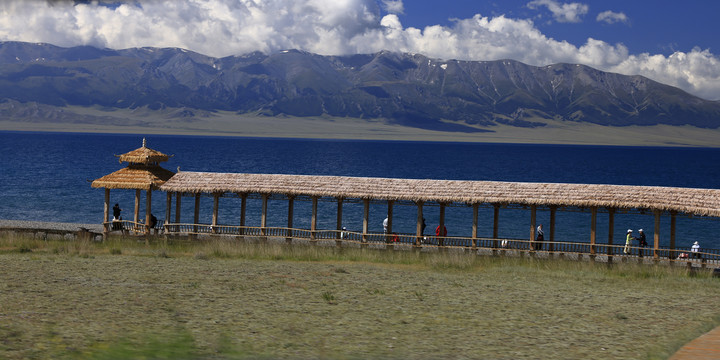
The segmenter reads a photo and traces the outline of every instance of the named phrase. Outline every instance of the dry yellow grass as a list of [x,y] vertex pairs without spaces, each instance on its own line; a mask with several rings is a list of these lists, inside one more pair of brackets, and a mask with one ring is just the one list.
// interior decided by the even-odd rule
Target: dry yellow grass
[[619,264],[612,268],[597,264],[517,258],[489,258],[455,252],[433,254],[333,248],[224,241],[144,245],[133,240],[114,239],[105,243],[77,242],[51,242],[14,238],[0,240],[0,271],[2,278],[0,285],[0,357],[12,359],[31,358],[383,358],[423,359],[446,358],[508,359],[525,358],[582,359],[610,358],[617,359],[666,358],[685,342],[720,323],[720,281],[703,274],[690,278],[683,269]]

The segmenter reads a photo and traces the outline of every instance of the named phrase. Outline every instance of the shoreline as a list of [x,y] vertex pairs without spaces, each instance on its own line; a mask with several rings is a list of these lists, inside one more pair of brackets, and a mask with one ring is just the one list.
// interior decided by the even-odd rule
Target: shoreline
[[[666,125],[613,127],[565,121],[545,121],[545,127],[526,128],[503,125],[488,127],[471,126],[478,132],[452,132],[424,129],[399,125],[376,119],[333,118],[323,117],[305,118],[283,117],[265,117],[253,115],[240,115],[229,113],[220,113],[208,118],[192,118],[181,121],[163,118],[137,117],[126,117],[121,113],[113,113],[118,120],[113,123],[84,123],[0,120],[0,131],[9,132],[102,134],[125,134],[179,136],[193,136],[282,139],[386,141],[528,144],[611,146],[694,147],[720,148],[720,129],[704,129],[687,126],[672,126]],[[143,119],[143,125],[137,125],[138,119]]]
[[81,228],[87,229],[93,232],[97,232],[102,233],[103,229],[102,224],[90,224],[82,223],[60,222],[39,221],[21,220],[0,219],[0,230],[8,230],[17,229],[41,231],[45,230],[64,231],[77,231]]

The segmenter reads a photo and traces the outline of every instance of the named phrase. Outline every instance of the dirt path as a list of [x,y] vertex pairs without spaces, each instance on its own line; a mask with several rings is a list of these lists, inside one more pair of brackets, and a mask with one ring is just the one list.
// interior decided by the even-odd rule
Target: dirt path
[[672,356],[669,360],[709,360],[720,359],[720,327],[718,327],[701,336],[685,345]]

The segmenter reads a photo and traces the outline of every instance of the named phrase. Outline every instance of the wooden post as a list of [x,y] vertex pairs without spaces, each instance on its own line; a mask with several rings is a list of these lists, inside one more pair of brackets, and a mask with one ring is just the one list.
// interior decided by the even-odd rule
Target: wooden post
[[479,204],[477,203],[473,203],[472,208],[473,206],[473,213],[472,218],[473,216],[472,225],[472,252],[476,252],[478,245],[478,212]]
[[170,219],[172,215],[172,201],[173,193],[171,192],[167,192],[166,195],[166,211],[165,220],[164,224],[167,225],[166,224],[170,223]]
[[416,230],[415,248],[419,250],[422,245],[423,241],[423,235],[424,237],[422,225],[424,216],[423,215],[423,203],[425,202],[421,201],[416,202],[417,206]]
[[655,210],[654,213],[655,217],[654,226],[654,242],[653,257],[656,262],[658,261],[659,257],[659,246],[660,238],[659,240],[660,232],[660,217],[661,213],[659,210]]
[[370,200],[368,199],[363,199],[364,206],[363,215],[363,220],[362,239],[362,243],[361,248],[363,247],[367,247],[367,240],[369,225],[369,208]]
[[596,246],[597,223],[597,218],[598,208],[594,206],[591,209],[591,223],[590,246],[590,257],[591,261],[595,261],[596,251]]
[[213,206],[212,221],[211,230],[212,234],[216,234],[217,232],[218,217],[219,207],[219,200],[220,194],[218,193],[214,193],[213,196]]
[[340,197],[337,200],[337,205],[336,228],[336,246],[341,248],[342,243],[345,239],[343,234],[347,234],[342,229],[342,222],[343,202],[344,198]]
[[106,241],[109,235],[110,227],[109,211],[110,207],[110,190],[109,188],[105,188],[104,205],[104,209],[103,232],[103,241]]
[[536,218],[537,209],[536,205],[531,205],[531,215],[530,236],[530,250],[535,251],[539,245],[540,244],[537,244],[535,240]]
[[176,192],[176,204],[175,217],[175,221],[178,225],[181,221],[181,203],[182,193],[178,192]]
[[394,203],[392,200],[388,200],[387,203],[387,216],[388,220],[387,233],[385,234],[386,238],[386,244],[387,242],[386,248],[391,250],[395,248],[394,247],[392,243],[393,233],[392,227],[393,219],[393,207]]
[[197,239],[198,227],[199,220],[200,200],[200,193],[196,193],[195,196],[194,204],[194,208],[193,233],[194,233],[192,237]]
[[[498,248],[498,238],[499,230],[498,232],[499,222],[499,211],[500,205],[498,204],[493,204],[493,248],[496,249]],[[497,250],[493,250],[493,255],[495,255],[496,251]]]
[[[139,217],[140,197],[141,191],[140,189],[136,189],[135,195],[134,210],[134,216],[133,220],[135,224],[139,223]],[[135,227],[135,225],[132,226]]]
[[262,201],[261,208],[261,222],[260,226],[261,228],[261,238],[263,241],[267,240],[266,235],[267,235],[266,231],[267,223],[268,199],[268,194],[262,194],[261,197]]
[[149,244],[150,229],[151,215],[151,207],[152,201],[151,203],[152,195],[152,190],[150,187],[146,192],[146,209],[145,230],[146,244]]
[[615,208],[608,208],[608,247],[607,249],[608,263],[612,263],[614,250],[613,244],[614,238],[613,240],[614,226],[614,218]]
[[316,240],[317,221],[318,203],[318,197],[316,196],[312,196],[312,208],[311,225],[311,229],[310,238],[311,244],[315,244]]
[[555,234],[555,222],[556,216],[557,206],[553,205],[551,206],[550,207],[550,231],[548,249],[550,253],[553,253],[555,249],[554,250]]
[[247,198],[247,193],[242,193],[241,196],[241,207],[240,220],[240,224],[239,235],[243,236],[245,231],[244,226],[245,228],[246,220]]
[[671,214],[670,233],[670,242],[669,246],[670,250],[668,256],[671,259],[673,259],[677,257],[677,256],[674,250],[676,245],[675,241],[676,227],[676,218],[677,212],[675,211],[671,211],[670,214]]
[[444,247],[445,235],[446,235],[444,230],[445,228],[445,208],[446,204],[444,203],[440,203],[439,220],[439,224],[438,229],[439,227],[438,236],[438,245],[442,248]]
[[168,231],[168,226],[170,222],[170,217],[173,215],[171,214],[172,208],[172,192],[167,192],[166,197],[166,212],[164,224],[164,231],[165,239],[167,239]]
[[295,196],[289,194],[288,199],[288,211],[287,226],[286,243],[290,244],[291,243],[293,239],[292,234],[293,229],[294,207],[294,202]]

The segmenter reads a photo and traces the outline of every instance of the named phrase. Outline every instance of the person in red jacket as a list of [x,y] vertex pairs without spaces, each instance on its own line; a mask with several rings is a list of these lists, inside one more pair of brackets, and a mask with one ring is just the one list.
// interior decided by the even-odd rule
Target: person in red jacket
[[444,237],[447,236],[447,229],[444,225],[443,227],[443,230],[441,234],[440,225],[438,225],[438,227],[436,229],[436,236],[440,236]]
[[438,227],[436,229],[436,236],[438,241],[438,245],[442,247],[443,245],[444,247],[444,237],[448,236],[447,235],[447,229],[443,224],[442,232],[439,224]]

